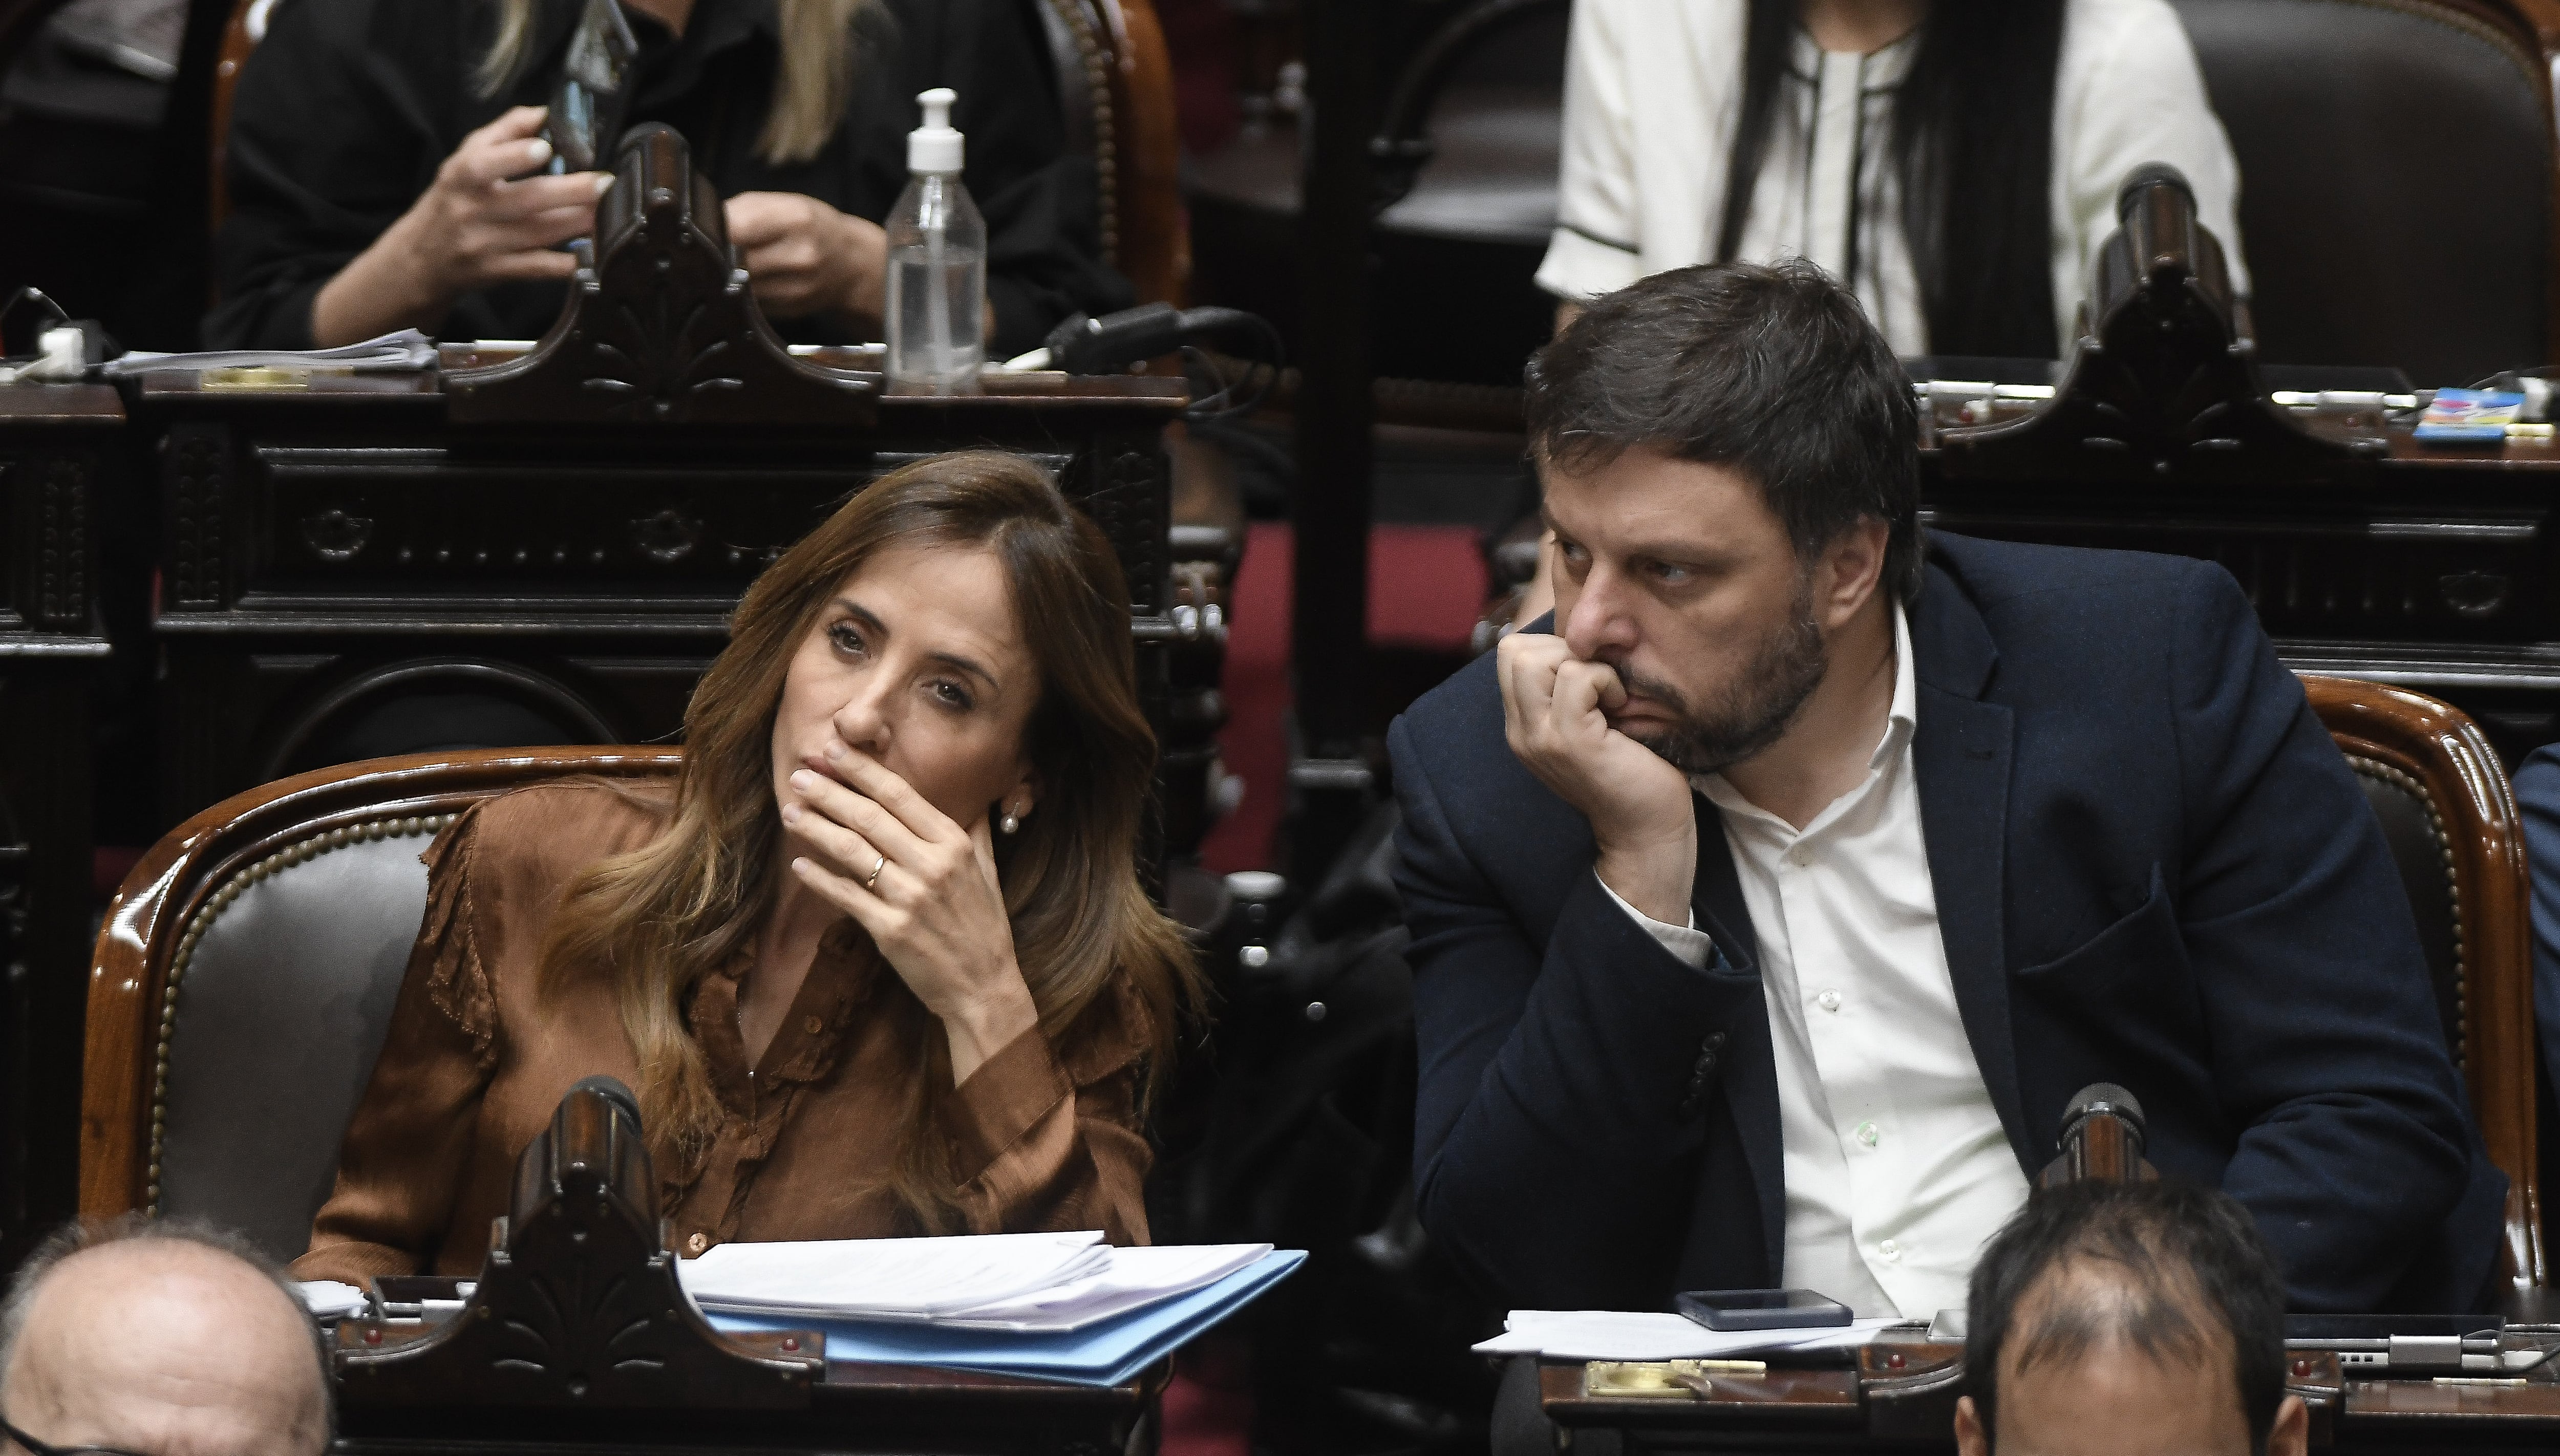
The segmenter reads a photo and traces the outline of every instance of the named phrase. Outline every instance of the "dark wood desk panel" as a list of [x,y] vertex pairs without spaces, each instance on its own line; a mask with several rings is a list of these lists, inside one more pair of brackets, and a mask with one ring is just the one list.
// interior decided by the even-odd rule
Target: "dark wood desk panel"
[[[152,376],[134,392],[136,425],[159,443],[164,546],[157,631],[168,667],[161,699],[164,814],[173,819],[241,788],[346,755],[426,745],[363,742],[372,707],[428,693],[511,703],[534,733],[555,729],[559,740],[654,742],[676,734],[692,684],[725,640],[724,616],[754,575],[847,496],[883,471],[935,452],[984,444],[1039,458],[1113,540],[1132,589],[1143,694],[1165,729],[1165,656],[1184,633],[1168,615],[1170,474],[1160,433],[1187,401],[1178,381],[1027,375],[972,398],[885,394],[873,426],[473,428],[448,423],[435,376],[320,376],[292,391],[206,390],[191,376]],[[492,351],[452,351],[449,364],[486,364]]]
[[689,1411],[634,1413],[443,1412],[427,1418],[414,1411],[367,1412],[359,1404],[342,1410],[340,1456],[612,1456],[620,1451],[663,1456],[809,1456],[822,1452],[892,1456],[1150,1456],[1155,1442],[1156,1403],[1171,1371],[1161,1366],[1120,1386],[1096,1388],[909,1367],[831,1364],[806,1410],[774,1412]]
[[2242,585],[2285,661],[2298,670],[2397,684],[2446,699],[2480,721],[2508,762],[2560,734],[2560,452],[2551,441],[2513,440],[2501,450],[2467,452],[2421,447],[2405,428],[2381,430],[2389,451],[2313,485],[2271,471],[2266,480],[2202,481],[2177,471],[2154,481],[2098,480],[2057,467],[2049,474],[1990,479],[1969,473],[1932,430],[1924,454],[1923,522],[1931,528],[2000,539],[2181,555],[2222,564]]
[[[1585,1394],[1583,1363],[1544,1362],[1539,1369],[1541,1407],[1566,1433],[1607,1432],[1618,1437],[1627,1456],[1653,1452],[1913,1452],[1953,1450],[1953,1406],[1962,1390],[1961,1348],[1902,1338],[1864,1347],[1854,1370],[1775,1370],[1761,1375],[1714,1376],[1712,1396],[1702,1399],[1598,1398]],[[2443,1451],[2490,1453],[2548,1452],[2560,1443],[2560,1370],[2537,1369],[2523,1385],[2442,1385],[2429,1380],[2340,1380],[2333,1356],[2297,1358],[2288,1386],[2311,1407],[2311,1448],[2386,1456]],[[2527,1344],[2554,1333],[2516,1333]]]
[[0,389],[0,1271],[14,1266],[32,1239],[76,1209],[80,1035],[84,1005],[90,865],[90,685],[109,649],[98,614],[94,515],[102,481],[115,463],[126,418],[114,390],[93,386],[25,386]]

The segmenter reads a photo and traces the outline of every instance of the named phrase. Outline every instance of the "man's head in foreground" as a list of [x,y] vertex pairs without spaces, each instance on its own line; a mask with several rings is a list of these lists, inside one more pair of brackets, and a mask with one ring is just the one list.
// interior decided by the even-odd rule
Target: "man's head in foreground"
[[326,1364],[316,1330],[301,1302],[268,1263],[240,1240],[200,1225],[132,1217],[102,1224],[77,1223],[52,1237],[22,1266],[0,1308],[0,1420],[47,1447],[101,1448],[143,1456],[315,1456],[330,1443],[332,1422]]
[[1890,648],[1889,601],[1911,598],[1919,584],[1917,411],[1905,372],[1849,292],[1808,262],[1722,263],[1672,269],[1595,300],[1531,361],[1525,380],[1527,428],[1554,540],[1555,630],[1575,659],[1612,666],[1629,696],[1608,710],[1610,725],[1689,773],[1720,770],[1774,743],[1822,683],[1841,634],[1863,634],[1869,653]]
[[2284,1291],[2270,1253],[2242,1206],[2217,1191],[2173,1180],[2139,1184],[2078,1184],[2036,1194],[1988,1245],[1971,1281],[1966,1359],[1970,1394],[1959,1405],[1956,1434],[1963,1456],[2298,1456],[2307,1448],[2308,1412],[2301,1399],[2284,1394]]

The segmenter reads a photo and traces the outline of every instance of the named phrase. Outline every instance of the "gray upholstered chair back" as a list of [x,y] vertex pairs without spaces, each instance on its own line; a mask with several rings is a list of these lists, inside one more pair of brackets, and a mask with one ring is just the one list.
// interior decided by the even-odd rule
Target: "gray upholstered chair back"
[[2238,160],[2242,187],[2240,212],[2261,359],[2284,364],[2400,366],[2421,387],[2465,385],[2503,368],[2534,369],[2551,358],[2554,134],[2549,82],[2531,40],[2470,7],[2438,0],[2173,0]]
[[134,1210],[203,1217],[238,1229],[279,1259],[304,1250],[312,1217],[332,1187],[343,1132],[379,1054],[424,909],[426,875],[418,856],[457,813],[488,794],[561,775],[666,776],[682,765],[681,752],[663,748],[571,747],[437,752],[327,767],[248,792],[206,811],[152,847],[117,896],[98,941],[90,994],[83,1086],[82,1213],[99,1217]]
[[174,1018],[164,1027],[162,1052],[168,1067],[158,1150],[158,1213],[204,1217],[241,1231],[269,1254],[288,1260],[306,1248],[313,1215],[331,1189],[342,1136],[382,1045],[425,904],[426,875],[418,855],[451,815],[410,816],[325,831],[237,872],[195,917],[171,970]]

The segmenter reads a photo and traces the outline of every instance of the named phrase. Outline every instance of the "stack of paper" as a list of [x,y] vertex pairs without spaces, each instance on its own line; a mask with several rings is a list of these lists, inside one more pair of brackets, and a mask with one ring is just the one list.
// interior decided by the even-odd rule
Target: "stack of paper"
[[435,347],[416,329],[406,329],[356,344],[311,351],[241,350],[179,354],[162,354],[134,351],[97,367],[102,375],[113,378],[170,370],[206,370],[236,368],[295,368],[356,373],[412,372],[426,369],[437,361]]
[[909,1364],[1090,1384],[1112,1384],[1127,1379],[1241,1308],[1295,1268],[1305,1255],[1260,1244],[1114,1248],[1096,1232],[724,1245],[679,1267],[685,1288],[719,1328],[733,1330],[817,1329],[825,1334],[827,1358],[836,1362]]
[[705,1311],[785,1318],[931,1321],[982,1307],[1006,1308],[1008,1303],[1090,1278],[1109,1269],[1113,1251],[1097,1231],[890,1239],[724,1244],[679,1266],[683,1284]]
[[1904,1321],[1882,1318],[1857,1319],[1845,1326],[1731,1332],[1711,1331],[1678,1314],[1651,1312],[1515,1310],[1506,1320],[1506,1333],[1473,1347],[1476,1352],[1491,1355],[1537,1355],[1560,1360],[1649,1361],[1727,1358],[1739,1355],[1837,1348],[1866,1344],[1878,1330]]

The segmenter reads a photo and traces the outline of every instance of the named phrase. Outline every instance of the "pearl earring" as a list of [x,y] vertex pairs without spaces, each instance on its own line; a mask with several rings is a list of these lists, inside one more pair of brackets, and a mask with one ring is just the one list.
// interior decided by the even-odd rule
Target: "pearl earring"
[[1002,833],[1009,836],[1018,832],[1021,821],[1017,815],[1009,811],[1002,816],[1000,822],[1000,829]]

